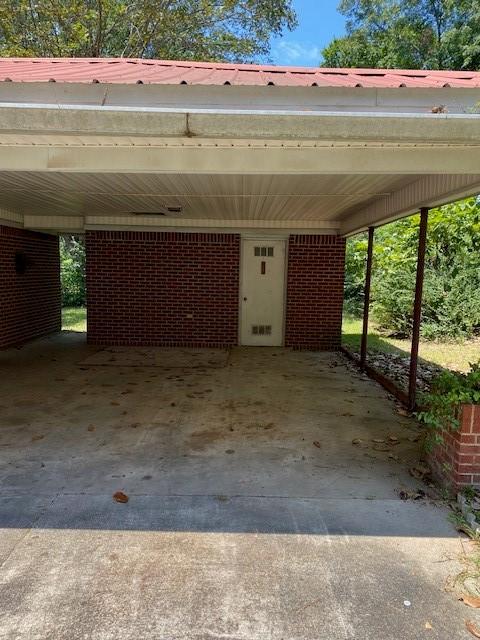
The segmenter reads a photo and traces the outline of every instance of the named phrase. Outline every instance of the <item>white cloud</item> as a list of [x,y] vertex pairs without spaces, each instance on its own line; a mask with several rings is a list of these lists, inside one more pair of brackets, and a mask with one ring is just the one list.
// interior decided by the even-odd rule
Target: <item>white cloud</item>
[[272,47],[271,54],[274,60],[278,64],[307,65],[312,64],[316,66],[319,64],[321,57],[321,48],[312,44],[286,40],[281,40]]

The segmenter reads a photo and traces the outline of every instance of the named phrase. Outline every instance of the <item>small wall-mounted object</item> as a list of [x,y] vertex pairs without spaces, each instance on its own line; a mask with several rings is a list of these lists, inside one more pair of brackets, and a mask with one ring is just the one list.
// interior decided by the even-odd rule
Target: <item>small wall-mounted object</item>
[[31,264],[28,257],[26,253],[22,251],[16,251],[14,259],[15,268],[15,272],[19,275],[24,275],[27,269]]

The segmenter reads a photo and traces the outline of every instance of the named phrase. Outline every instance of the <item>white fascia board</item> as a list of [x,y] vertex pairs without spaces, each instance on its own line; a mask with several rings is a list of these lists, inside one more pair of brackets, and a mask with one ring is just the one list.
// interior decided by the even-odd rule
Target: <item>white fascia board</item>
[[158,137],[168,138],[175,137],[202,139],[231,139],[335,141],[361,142],[426,143],[472,144],[480,142],[480,114],[438,114],[359,112],[257,110],[179,109],[144,107],[99,107],[88,105],[67,105],[55,106],[42,104],[0,103],[0,133],[38,136],[59,135],[149,136],[154,140]]
[[395,220],[418,212],[421,207],[435,207],[480,193],[480,174],[475,175],[433,175],[425,176],[396,191],[389,196],[381,198],[369,205],[343,217],[340,230],[341,235],[349,236],[364,231],[370,226],[379,226]]
[[295,110],[374,111],[410,112],[427,113],[435,106],[443,105],[452,113],[467,113],[475,108],[480,101],[480,88],[405,88],[324,87],[254,86],[183,85],[129,84],[22,82],[0,83],[0,102],[13,103],[41,103],[53,105],[66,105],[70,104],[100,106],[161,107],[187,108],[248,109],[257,108]]

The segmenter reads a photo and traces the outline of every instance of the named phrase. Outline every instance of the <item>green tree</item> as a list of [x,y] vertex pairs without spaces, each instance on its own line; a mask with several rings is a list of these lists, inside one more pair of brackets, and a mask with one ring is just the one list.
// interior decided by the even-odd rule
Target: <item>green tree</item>
[[323,65],[329,67],[352,67],[434,69],[459,69],[474,70],[480,68],[480,3],[476,0],[341,0],[338,9],[346,18],[346,36],[332,41],[323,51]]
[[[422,336],[427,339],[472,337],[480,331],[480,205],[475,197],[431,210],[429,216],[422,315]],[[374,319],[386,333],[403,337],[411,335],[418,244],[419,216],[415,215],[381,227],[375,231],[373,276],[372,281],[372,311]],[[346,287],[347,310],[358,306],[361,298],[360,283],[364,283],[366,250],[365,234],[348,240],[346,283],[355,282],[356,288]]]
[[62,298],[62,305],[71,307],[82,306],[86,305],[86,297],[85,274],[86,263],[85,256],[85,246],[83,238],[77,236],[65,235],[60,237],[60,255]]
[[0,56],[94,57],[113,56],[151,58],[201,60],[249,61],[268,54],[271,36],[281,34],[284,29],[292,29],[296,24],[296,16],[291,6],[291,0],[35,0],[0,0]]

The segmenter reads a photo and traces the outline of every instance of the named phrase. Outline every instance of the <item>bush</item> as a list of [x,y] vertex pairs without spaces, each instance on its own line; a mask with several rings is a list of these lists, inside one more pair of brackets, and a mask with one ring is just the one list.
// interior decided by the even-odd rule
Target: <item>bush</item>
[[86,304],[85,268],[85,247],[83,238],[75,236],[60,236],[60,243],[61,282],[62,292],[62,305],[74,307],[83,306]]
[[[469,199],[430,211],[428,229],[422,311],[422,336],[426,339],[453,339],[474,337],[480,330],[480,208],[476,198]],[[380,228],[375,233],[373,274],[371,298],[372,302],[372,315],[382,330],[389,334],[404,337],[411,336],[418,242],[419,216],[415,215]],[[350,238],[347,244],[347,256],[345,297],[348,305],[358,305],[362,295],[365,270],[365,254],[362,236],[358,236],[361,240],[358,245]]]
[[480,362],[470,365],[470,371],[466,374],[450,371],[445,371],[432,381],[430,393],[421,396],[421,403],[424,409],[417,414],[418,419],[426,425],[429,430],[426,441],[427,450],[436,444],[443,443],[443,432],[457,430],[459,426],[458,414],[459,408],[462,404],[480,404]]

